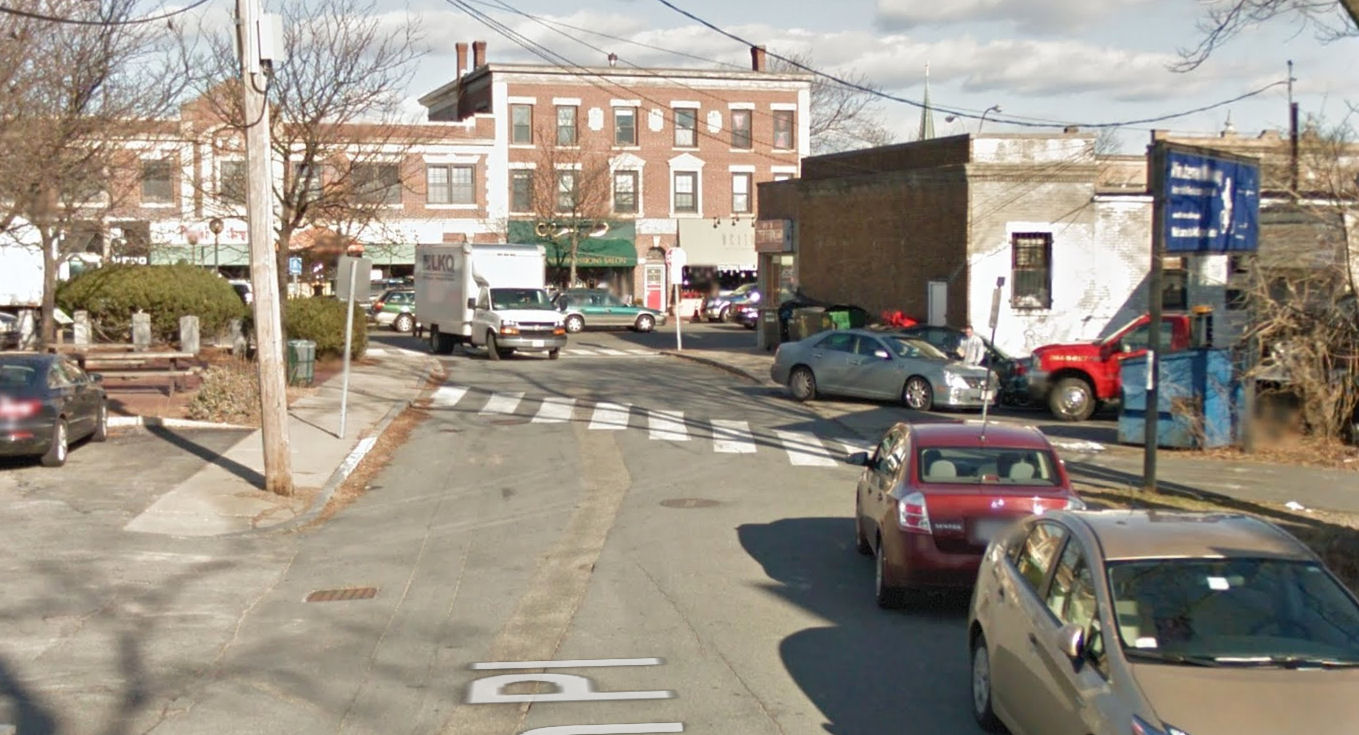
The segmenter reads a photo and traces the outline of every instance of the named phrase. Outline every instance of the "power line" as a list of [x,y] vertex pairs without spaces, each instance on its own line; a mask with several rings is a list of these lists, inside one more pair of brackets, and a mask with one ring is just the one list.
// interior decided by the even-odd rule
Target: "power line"
[[166,20],[191,11],[206,4],[209,0],[196,0],[189,5],[178,10],[168,11],[157,16],[133,19],[113,20],[89,20],[48,15],[4,6],[0,6],[0,14],[6,14],[36,20],[68,25],[111,27],[128,26],[152,23]]
[[[1233,98],[1185,111],[1134,120],[1111,122],[1033,122],[1007,117],[989,117],[993,121],[1023,127],[1046,127],[1075,126],[1085,128],[1112,128],[1146,124],[1180,118],[1221,107],[1258,95],[1270,89],[1288,83],[1281,80],[1266,85]],[[849,81],[809,66],[791,58],[768,52],[770,56],[815,75],[856,90],[919,108],[927,108],[922,102],[902,97]],[[665,0],[656,1],[681,15],[728,38],[749,46],[753,43]],[[930,109],[971,119],[980,119],[980,115],[930,105]]]

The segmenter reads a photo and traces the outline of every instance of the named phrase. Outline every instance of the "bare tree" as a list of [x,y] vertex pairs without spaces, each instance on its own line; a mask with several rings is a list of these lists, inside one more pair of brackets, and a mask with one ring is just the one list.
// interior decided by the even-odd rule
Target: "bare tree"
[[1225,2],[1212,4],[1198,26],[1202,35],[1198,44],[1191,48],[1180,49],[1181,61],[1171,67],[1177,71],[1189,71],[1196,68],[1209,58],[1214,51],[1242,32],[1258,24],[1277,19],[1288,19],[1303,28],[1310,28],[1321,42],[1327,42],[1359,33],[1359,0],[1232,0]]
[[[272,157],[283,166],[273,185],[277,205],[276,236],[281,292],[286,292],[287,262],[295,234],[312,227],[326,233],[342,249],[360,235],[380,227],[383,214],[410,178],[402,163],[411,147],[420,142],[418,128],[407,124],[400,99],[420,59],[418,20],[411,16],[405,23],[389,29],[371,0],[311,0],[283,5],[285,62],[275,68],[269,86]],[[211,35],[206,74],[197,80],[201,93],[216,115],[239,134],[227,145],[243,145],[241,134],[249,123],[242,114],[233,35]]]
[[[890,144],[895,137],[884,125],[879,96],[860,88],[879,89],[862,74],[853,70],[836,75],[855,86],[847,86],[818,75],[811,82],[809,131],[812,154],[823,154]],[[787,54],[782,58],[771,58],[770,70],[782,72],[802,72],[804,67],[817,68],[809,54]]]
[[[570,146],[570,141],[558,141],[556,128],[545,127],[534,131],[537,140],[553,143],[569,143],[565,145],[539,144],[535,157],[529,196],[534,217],[536,234],[558,245],[559,256],[554,266],[568,268],[567,288],[575,284],[581,244],[607,222],[613,206],[613,172],[606,152],[585,142]],[[633,197],[641,193],[634,189]]]
[[128,153],[129,142],[153,136],[184,90],[184,72],[165,63],[173,40],[163,25],[138,22],[137,0],[107,0],[99,3],[63,0],[10,3],[10,7],[61,21],[5,14],[0,19],[0,55],[5,63],[0,124],[0,201],[5,202],[0,224],[10,236],[39,244],[44,253],[45,279],[39,339],[44,345],[55,339],[55,294],[59,267],[64,259],[100,240],[103,216],[128,192],[135,179],[126,172],[137,159]]

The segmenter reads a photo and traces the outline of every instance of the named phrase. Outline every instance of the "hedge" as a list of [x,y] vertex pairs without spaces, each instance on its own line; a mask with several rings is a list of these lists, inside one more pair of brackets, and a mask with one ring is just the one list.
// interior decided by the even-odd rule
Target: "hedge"
[[207,337],[224,331],[231,320],[244,317],[247,310],[238,294],[226,279],[200,267],[184,265],[109,265],[82,273],[59,287],[56,297],[57,305],[69,313],[79,310],[87,311],[97,332],[106,339],[131,341],[131,315],[141,310],[151,315],[152,339],[159,342],[173,342],[178,340],[180,316],[191,315],[198,316],[200,333]]
[[[343,355],[346,321],[345,302],[324,297],[290,299],[286,304],[284,332],[289,340],[298,339],[313,340],[316,344],[316,354],[318,358],[328,356],[339,357]],[[361,306],[356,303],[351,348],[351,358],[357,359],[365,353],[367,341],[366,318]]]

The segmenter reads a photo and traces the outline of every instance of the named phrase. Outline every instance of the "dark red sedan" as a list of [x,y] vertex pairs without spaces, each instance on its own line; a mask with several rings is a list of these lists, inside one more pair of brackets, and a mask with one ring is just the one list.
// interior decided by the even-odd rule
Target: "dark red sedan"
[[908,592],[928,588],[967,588],[972,585],[988,540],[1017,519],[1053,509],[1081,509],[1084,504],[1073,490],[1064,466],[1046,437],[1034,427],[968,421],[959,423],[897,424],[886,432],[874,452],[851,455],[850,462],[865,466],[856,489],[856,541],[859,552],[876,557],[875,591],[878,604],[886,608],[901,605]]

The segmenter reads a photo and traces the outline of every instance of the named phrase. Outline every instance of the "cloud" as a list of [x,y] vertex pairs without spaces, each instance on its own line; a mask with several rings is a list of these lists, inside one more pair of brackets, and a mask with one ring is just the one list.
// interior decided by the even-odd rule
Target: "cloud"
[[920,27],[982,22],[1006,22],[1015,24],[1025,33],[1048,33],[1081,29],[1135,6],[1151,4],[1151,0],[877,0],[875,17],[878,27],[887,30],[902,30]]

